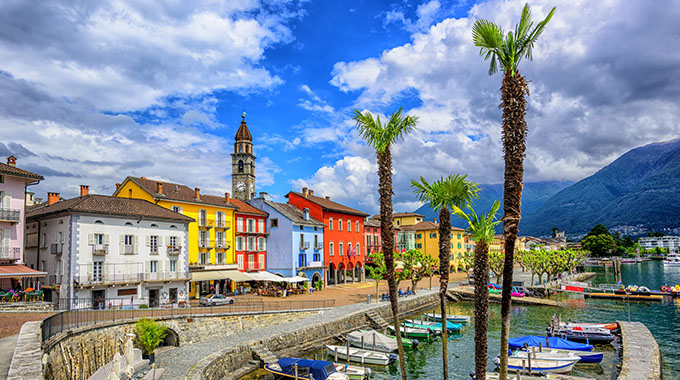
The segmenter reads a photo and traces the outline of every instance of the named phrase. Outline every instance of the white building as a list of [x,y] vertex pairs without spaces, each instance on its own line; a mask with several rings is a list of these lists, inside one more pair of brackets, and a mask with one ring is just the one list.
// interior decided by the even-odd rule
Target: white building
[[660,237],[641,237],[638,242],[642,248],[647,249],[663,248],[672,251],[678,251],[680,248],[680,236],[664,236]]
[[88,307],[100,308],[137,306],[144,303],[150,306],[176,305],[182,301],[187,301],[188,261],[187,251],[188,225],[193,219],[143,200],[88,194],[87,186],[81,186],[81,197],[60,201],[58,194],[49,194],[48,202],[34,207],[27,211],[26,246],[26,261],[48,273],[47,285],[59,287],[52,293],[52,299],[59,298],[61,308]]

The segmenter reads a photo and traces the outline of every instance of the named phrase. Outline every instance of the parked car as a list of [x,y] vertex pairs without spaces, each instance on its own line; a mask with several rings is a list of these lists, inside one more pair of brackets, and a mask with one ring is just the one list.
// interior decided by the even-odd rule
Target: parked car
[[199,303],[200,306],[210,306],[223,305],[232,304],[236,301],[234,299],[220,294],[215,294],[207,296],[200,298]]

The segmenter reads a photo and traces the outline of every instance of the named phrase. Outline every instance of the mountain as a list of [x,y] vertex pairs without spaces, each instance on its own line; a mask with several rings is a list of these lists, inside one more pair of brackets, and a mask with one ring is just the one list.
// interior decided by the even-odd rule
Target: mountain
[[[563,181],[545,181],[543,182],[529,182],[525,183],[522,199],[522,213],[524,214],[533,212],[541,206],[552,196],[561,190],[573,184],[573,182]],[[502,200],[503,192],[503,184],[493,184],[491,185],[480,185],[481,189],[479,199],[475,201],[475,211],[479,213],[488,212],[492,204],[496,200]],[[414,212],[424,215],[424,220],[432,220],[438,217],[438,213],[433,210],[427,205],[423,205]],[[461,219],[457,217],[452,217],[452,225],[456,227],[463,228],[467,227],[466,223]],[[498,214],[499,219],[502,215],[502,207]],[[501,228],[500,224],[497,229],[500,234]]]
[[534,210],[524,215],[520,227],[521,234],[534,235],[545,235],[551,232],[552,227],[557,227],[571,236],[586,233],[596,224],[601,223],[614,230],[630,234],[640,234],[652,230],[674,229],[680,227],[680,139],[670,141],[650,144],[630,150],[611,163],[594,174],[556,193]]

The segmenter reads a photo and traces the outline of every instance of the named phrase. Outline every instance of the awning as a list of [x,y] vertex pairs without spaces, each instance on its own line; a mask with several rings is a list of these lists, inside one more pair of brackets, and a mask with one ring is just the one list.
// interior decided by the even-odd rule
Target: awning
[[0,265],[0,278],[29,278],[46,277],[48,273],[38,271],[30,268],[24,265],[14,264],[12,265]]
[[251,272],[248,274],[253,280],[258,281],[282,282],[286,282],[285,278],[269,272],[265,271],[260,271],[262,272]]
[[292,283],[296,283],[308,281],[312,281],[308,278],[299,276],[295,276],[293,277],[289,277],[284,279],[285,282]]
[[236,270],[214,270],[212,271],[205,271],[191,272],[191,281],[204,281],[217,280],[230,279],[235,282],[253,281],[253,279],[250,275],[240,272]]

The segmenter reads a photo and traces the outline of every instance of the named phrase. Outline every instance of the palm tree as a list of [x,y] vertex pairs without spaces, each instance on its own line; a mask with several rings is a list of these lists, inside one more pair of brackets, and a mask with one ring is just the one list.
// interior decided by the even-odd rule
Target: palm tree
[[554,13],[554,7],[544,20],[533,26],[530,9],[527,3],[523,9],[520,21],[516,26],[514,31],[505,35],[500,27],[488,20],[476,20],[473,26],[472,35],[475,45],[480,47],[480,53],[486,60],[490,60],[489,75],[493,75],[498,69],[498,64],[504,73],[501,90],[502,96],[503,120],[502,135],[505,165],[503,206],[504,214],[502,218],[505,243],[505,254],[501,311],[502,316],[500,353],[501,357],[500,378],[505,379],[507,375],[508,343],[509,337],[511,295],[514,249],[521,217],[521,200],[523,184],[523,160],[525,155],[527,126],[525,121],[526,103],[525,95],[529,94],[527,81],[520,73],[518,68],[522,58],[532,59],[532,50],[535,43]]
[[353,117],[360,135],[366,144],[375,148],[377,156],[379,184],[382,247],[385,261],[390,300],[398,348],[400,367],[403,380],[407,378],[398,314],[397,286],[395,280],[394,251],[395,247],[392,216],[393,211],[392,202],[393,187],[392,182],[392,160],[390,146],[399,140],[403,140],[404,136],[415,129],[418,117],[410,116],[402,116],[402,108],[392,114],[387,124],[382,124],[379,116],[374,119],[373,115],[367,111],[363,114],[355,108]]
[[478,215],[470,206],[468,215],[459,208],[454,209],[456,214],[467,221],[469,227],[465,230],[475,242],[474,261],[474,274],[475,288],[474,292],[475,314],[475,379],[486,379],[487,355],[488,309],[489,298],[487,286],[489,279],[489,266],[488,262],[489,244],[494,240],[495,226],[501,222],[495,220],[496,214],[500,206],[499,201],[495,201],[487,215]]
[[443,380],[448,380],[447,334],[446,319],[446,293],[448,286],[450,267],[451,234],[450,209],[457,207],[463,207],[478,197],[479,187],[476,183],[467,181],[466,176],[455,175],[455,176],[442,177],[430,184],[421,175],[420,182],[412,180],[411,186],[415,195],[424,203],[429,203],[434,210],[439,212],[439,250],[440,272],[440,288],[439,292],[442,323]]

